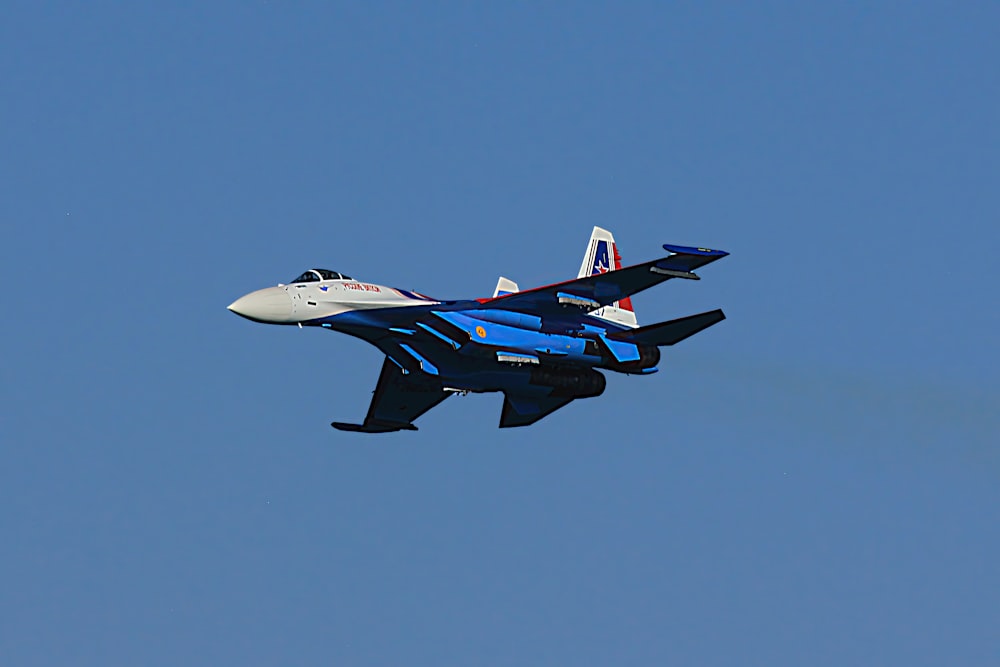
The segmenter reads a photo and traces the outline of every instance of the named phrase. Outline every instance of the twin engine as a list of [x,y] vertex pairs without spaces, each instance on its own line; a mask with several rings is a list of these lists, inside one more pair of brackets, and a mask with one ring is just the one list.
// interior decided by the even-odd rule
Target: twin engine
[[562,369],[550,367],[537,367],[530,370],[530,384],[554,387],[556,395],[578,398],[595,397],[602,394],[606,386],[606,379],[602,374],[591,369]]

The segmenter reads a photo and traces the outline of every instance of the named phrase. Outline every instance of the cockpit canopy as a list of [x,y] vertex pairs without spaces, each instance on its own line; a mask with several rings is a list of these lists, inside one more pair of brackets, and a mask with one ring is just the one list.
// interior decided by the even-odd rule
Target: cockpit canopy
[[352,280],[350,277],[337,272],[324,269],[309,269],[291,282],[291,284],[300,283],[315,282],[331,280]]

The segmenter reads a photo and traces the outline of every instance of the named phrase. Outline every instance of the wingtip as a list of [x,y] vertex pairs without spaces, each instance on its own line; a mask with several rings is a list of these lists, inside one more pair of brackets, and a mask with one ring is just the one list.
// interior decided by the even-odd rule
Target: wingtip
[[338,430],[348,432],[373,433],[385,433],[394,432],[402,430],[414,431],[418,430],[417,426],[411,423],[388,423],[372,422],[364,424],[359,424],[339,422],[331,422],[331,427]]
[[663,244],[663,247],[666,251],[677,254],[698,255],[702,256],[721,257],[728,256],[730,253],[726,251],[699,247],[693,247],[671,244]]

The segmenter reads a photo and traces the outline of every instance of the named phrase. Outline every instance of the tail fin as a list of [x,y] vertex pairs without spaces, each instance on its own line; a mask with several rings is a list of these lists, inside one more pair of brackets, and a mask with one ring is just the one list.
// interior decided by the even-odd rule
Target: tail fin
[[[581,278],[622,268],[622,260],[611,232],[595,225],[577,278]],[[630,298],[626,298],[594,311],[590,315],[607,320],[617,324],[633,328],[637,326],[637,321]]]
[[493,297],[505,296],[509,294],[518,292],[519,290],[517,283],[505,277],[500,277],[497,284]]

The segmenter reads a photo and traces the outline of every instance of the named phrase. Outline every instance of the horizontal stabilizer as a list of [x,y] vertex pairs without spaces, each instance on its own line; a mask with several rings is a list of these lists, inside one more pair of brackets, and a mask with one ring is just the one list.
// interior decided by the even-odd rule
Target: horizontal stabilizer
[[721,309],[654,324],[627,331],[608,335],[609,338],[647,345],[666,346],[673,345],[725,319],[725,315]]

